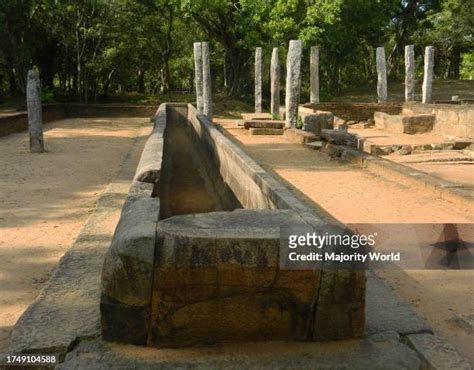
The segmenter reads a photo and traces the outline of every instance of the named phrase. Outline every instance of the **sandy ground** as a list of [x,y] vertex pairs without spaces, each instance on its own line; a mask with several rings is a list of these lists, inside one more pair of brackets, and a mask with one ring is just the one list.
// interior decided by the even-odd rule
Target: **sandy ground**
[[[240,145],[258,162],[267,170],[273,173],[293,188],[300,197],[323,209],[344,223],[473,223],[474,216],[458,209],[446,201],[433,198],[419,190],[405,187],[372,174],[362,169],[331,159],[325,155],[316,151],[311,151],[297,144],[290,143],[281,136],[249,136],[248,131],[235,127],[235,120],[215,120],[226,128],[229,136]],[[459,327],[453,320],[455,314],[474,313],[474,271],[407,270],[405,271],[379,271],[379,275],[389,283],[403,298],[412,303],[416,310],[429,321],[435,331],[443,336],[467,358],[474,364],[474,335]]]
[[29,154],[27,133],[14,134],[0,138],[0,239],[0,352],[6,351],[10,329],[29,304],[33,302],[42,287],[47,280],[59,259],[72,244],[89,215],[93,210],[98,197],[117,173],[139,131],[139,126],[148,120],[142,118],[74,119],[56,121],[45,126],[45,138],[47,153],[39,154]]

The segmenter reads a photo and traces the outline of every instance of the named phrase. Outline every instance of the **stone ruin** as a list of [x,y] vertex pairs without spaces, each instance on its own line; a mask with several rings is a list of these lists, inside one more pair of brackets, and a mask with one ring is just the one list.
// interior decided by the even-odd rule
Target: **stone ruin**
[[200,114],[194,106],[183,104],[161,104],[154,119],[154,128],[147,142],[110,248],[105,259],[102,276],[101,310],[102,338],[108,341],[163,347],[174,347],[230,341],[283,340],[309,341],[358,338],[364,330],[365,288],[365,271],[328,269],[286,270],[279,264],[280,226],[302,226],[325,232],[344,227],[327,225],[281,183],[269,174],[219,131],[204,114]]

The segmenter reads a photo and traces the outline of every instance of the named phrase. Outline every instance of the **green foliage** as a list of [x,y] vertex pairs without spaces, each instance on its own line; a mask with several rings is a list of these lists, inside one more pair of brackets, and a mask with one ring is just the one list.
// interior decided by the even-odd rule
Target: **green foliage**
[[463,55],[462,59],[461,74],[461,78],[463,79],[470,80],[474,80],[474,51],[469,52],[471,53],[467,53]]
[[297,122],[295,124],[295,128],[300,129],[304,128],[303,127],[303,120],[301,116],[298,116]]
[[[0,5],[0,91],[24,94],[27,69],[38,66],[48,96],[53,92],[59,97],[87,102],[107,98],[108,94],[133,92],[154,94],[189,93],[194,90],[193,61],[193,41],[208,40],[211,47],[211,64],[214,90],[228,96],[251,97],[253,90],[253,61],[255,46],[264,47],[264,62],[268,65],[272,47],[280,47],[283,81],[286,51],[289,40],[298,38],[304,41],[302,76],[309,76],[309,48],[313,45],[320,46],[320,73],[322,101],[329,100],[335,92],[357,85],[367,85],[375,80],[374,48],[385,45],[391,79],[401,80],[403,76],[403,46],[415,42],[418,70],[421,74],[423,46],[430,44],[436,45],[436,77],[472,78],[472,63],[474,6],[472,1],[456,0],[83,0],[1,0]],[[302,78],[302,99],[309,97],[309,78]],[[268,84],[268,72],[264,82]]]
[[54,102],[54,94],[52,90],[48,87],[42,87],[41,92],[41,99],[42,103],[46,104]]

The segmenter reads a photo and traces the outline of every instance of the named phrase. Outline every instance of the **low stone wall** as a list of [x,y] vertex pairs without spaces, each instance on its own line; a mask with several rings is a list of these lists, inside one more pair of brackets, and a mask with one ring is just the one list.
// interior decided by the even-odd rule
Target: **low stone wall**
[[[28,116],[26,112],[20,112],[4,117],[0,117],[0,137],[5,136],[10,134],[24,131],[28,129]],[[42,114],[43,124],[62,119],[66,118],[66,113],[64,107],[57,105],[45,105],[42,110]]]
[[422,114],[433,114],[436,116],[434,125],[433,126],[433,132],[445,135],[466,138],[474,138],[474,104],[463,104],[459,105],[455,104],[432,104],[406,103],[403,106],[403,114],[407,115]]
[[[50,122],[67,118],[98,117],[152,117],[155,112],[155,107],[142,105],[111,105],[89,104],[49,104],[43,106],[42,111],[43,125]],[[28,129],[28,116],[26,112],[18,112],[18,113],[3,117],[0,117],[0,137],[15,133],[24,131]]]
[[402,110],[402,103],[394,102],[388,102],[384,103],[328,103],[312,104],[308,103],[303,105],[303,107],[321,111],[327,111],[331,112],[338,117],[345,120],[364,121],[373,118],[374,112],[378,111],[390,114],[400,114]]
[[209,162],[215,166],[223,184],[230,189],[244,208],[228,212],[214,212],[173,216],[162,220],[158,219],[160,201],[150,187],[138,181],[133,185],[104,264],[102,279],[101,314],[103,338],[111,341],[167,347],[208,344],[223,341],[286,340],[321,340],[354,338],[362,335],[364,327],[365,287],[365,272],[328,269],[290,270],[280,269],[280,227],[295,226],[310,228],[319,233],[341,231],[344,225],[327,225],[282,184],[272,177],[224,135],[203,115],[198,114],[193,106],[180,104],[163,104],[155,117],[155,126],[143,154],[137,173],[136,180],[141,179],[156,187],[162,180],[158,174],[162,163],[163,144],[156,135],[162,129],[161,120],[166,127],[177,119],[188,124]]

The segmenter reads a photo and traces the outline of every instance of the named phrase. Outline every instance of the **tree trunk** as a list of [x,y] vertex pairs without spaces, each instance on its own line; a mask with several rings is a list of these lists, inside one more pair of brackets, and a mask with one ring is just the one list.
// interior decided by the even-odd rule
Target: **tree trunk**
[[448,77],[450,79],[459,79],[460,77],[461,52],[461,49],[458,47],[453,47],[449,60],[449,64]]

